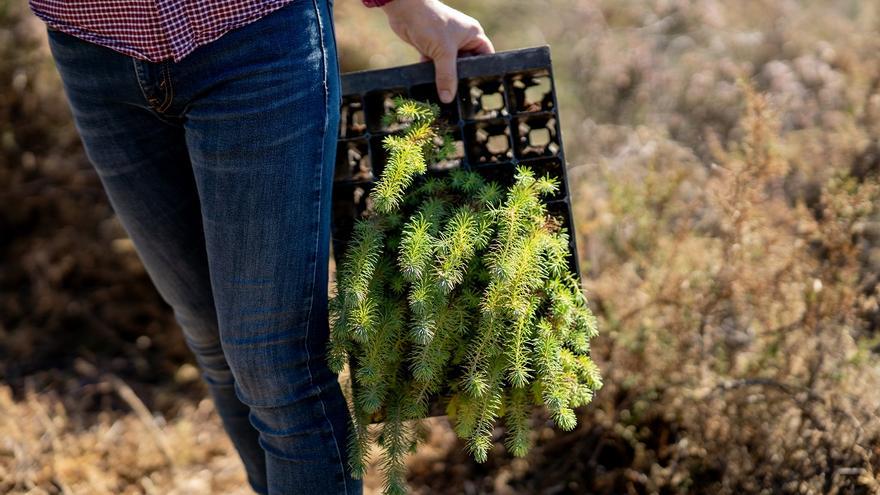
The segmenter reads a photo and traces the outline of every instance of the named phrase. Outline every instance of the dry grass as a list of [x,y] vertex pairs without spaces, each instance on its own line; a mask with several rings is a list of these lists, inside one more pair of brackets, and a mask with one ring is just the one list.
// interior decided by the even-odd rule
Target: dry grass
[[68,408],[56,389],[41,393],[29,390],[22,399],[14,399],[8,386],[0,387],[0,429],[3,433],[0,451],[0,492],[39,494],[175,494],[179,495],[221,493],[238,494],[253,493],[247,489],[240,463],[230,455],[231,445],[227,440],[210,401],[205,399],[195,404],[182,404],[179,413],[169,422],[148,412],[127,387],[113,377],[107,377],[84,389],[70,390],[71,394],[89,393],[90,388],[98,389],[93,393],[116,394],[132,406],[132,413],[105,411],[95,415]]

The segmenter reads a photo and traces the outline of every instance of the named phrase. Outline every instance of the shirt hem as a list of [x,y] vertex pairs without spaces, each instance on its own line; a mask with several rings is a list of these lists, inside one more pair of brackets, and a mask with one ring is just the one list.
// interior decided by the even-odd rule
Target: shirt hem
[[235,22],[231,24],[222,26],[219,30],[211,32],[202,38],[194,34],[192,41],[186,44],[185,48],[178,52],[172,51],[172,57],[173,62],[177,63],[197,49],[217,40],[229,32],[239,28],[242,28],[280,9],[293,3],[299,0],[288,0],[281,2],[272,4],[266,7],[260,9],[249,15],[239,19]]
[[168,38],[167,25],[160,18],[159,23],[165,38],[164,43],[155,53],[149,53],[123,42],[110,36],[99,34],[76,25],[59,21],[39,11],[32,8],[32,12],[50,28],[75,37],[87,42],[109,49],[126,56],[147,62],[158,63],[169,60],[178,63],[197,49],[217,40],[229,32],[246,26],[298,0],[287,0],[281,2],[269,4],[242,17],[229,24],[221,24],[219,29],[204,33],[195,33],[189,36],[187,40],[183,40],[183,45],[180,49],[176,50],[172,41]]

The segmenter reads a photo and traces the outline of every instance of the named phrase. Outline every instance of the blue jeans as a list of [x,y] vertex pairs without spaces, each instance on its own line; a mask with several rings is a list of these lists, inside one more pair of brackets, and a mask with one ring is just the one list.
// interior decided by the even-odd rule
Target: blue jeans
[[361,494],[362,484],[350,477],[345,446],[351,420],[337,380],[324,361],[328,336],[327,291],[332,178],[339,109],[339,79],[330,0],[295,0],[291,4],[200,48],[179,62],[144,62],[50,29],[50,46],[88,156],[99,175],[114,210],[130,236],[154,284],[175,315],[196,358],[225,427],[243,461],[252,488],[261,494]]

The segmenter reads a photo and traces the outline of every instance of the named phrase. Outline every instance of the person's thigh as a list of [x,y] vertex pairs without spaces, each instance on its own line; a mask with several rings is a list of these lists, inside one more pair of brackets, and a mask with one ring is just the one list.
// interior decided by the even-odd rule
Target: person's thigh
[[360,493],[360,484],[350,478],[344,453],[349,415],[334,374],[326,367],[325,354],[328,333],[327,294],[331,191],[339,106],[339,90],[335,48],[326,0],[299,0],[249,26],[232,32],[195,53],[180,66],[182,80],[199,80],[201,85],[186,108],[186,135],[200,197],[211,276],[223,348],[235,378],[239,398],[251,407],[251,417],[267,455],[267,473],[270,493]]
[[197,191],[182,127],[162,120],[148,106],[141,92],[131,58],[60,32],[49,30],[50,47],[71,107],[75,123],[90,161],[97,172],[115,212],[131,238],[147,270],[160,293],[186,323],[214,313]]

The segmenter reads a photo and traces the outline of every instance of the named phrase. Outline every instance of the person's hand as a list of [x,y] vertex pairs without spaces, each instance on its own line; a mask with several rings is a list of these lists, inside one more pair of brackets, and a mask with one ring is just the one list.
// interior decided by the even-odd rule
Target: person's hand
[[442,102],[448,103],[453,100],[457,86],[457,75],[456,60],[459,53],[480,54],[494,53],[494,48],[478,21],[436,0],[394,0],[382,7],[388,18],[391,29],[403,40],[418,50],[423,61],[434,60],[438,96]]

